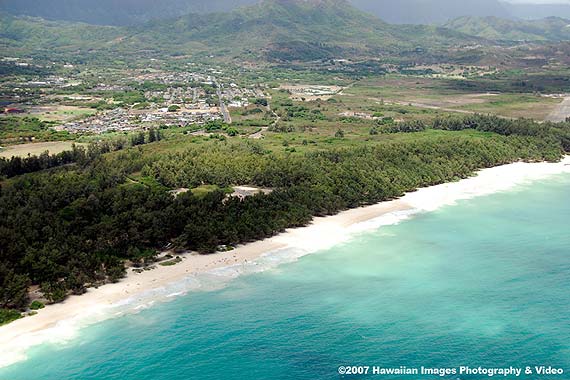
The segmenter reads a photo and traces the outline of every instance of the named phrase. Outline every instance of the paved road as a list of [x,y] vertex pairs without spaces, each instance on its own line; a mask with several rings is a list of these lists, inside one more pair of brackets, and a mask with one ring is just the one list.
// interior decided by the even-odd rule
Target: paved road
[[229,112],[226,105],[225,104],[222,97],[221,87],[217,80],[213,80],[216,85],[216,89],[217,95],[219,99],[219,103],[220,109],[222,113],[224,121],[227,124],[231,124],[232,120]]
[[570,117],[570,97],[566,97],[557,107],[547,118],[547,120],[555,122],[565,121],[566,119]]

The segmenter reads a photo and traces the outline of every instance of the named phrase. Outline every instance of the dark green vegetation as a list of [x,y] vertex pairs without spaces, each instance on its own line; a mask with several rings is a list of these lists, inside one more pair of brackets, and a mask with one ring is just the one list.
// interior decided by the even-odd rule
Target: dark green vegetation
[[31,303],[29,308],[32,310],[39,310],[45,308],[45,305],[41,302],[36,300]]
[[494,17],[486,17],[482,18],[474,17],[462,17],[444,24],[445,27],[467,34],[493,40],[520,41],[564,41],[570,39],[570,20],[554,17],[538,20],[527,21],[502,19]]
[[22,314],[19,312],[15,310],[7,309],[0,309],[0,326],[11,322],[18,319],[22,318]]
[[[220,245],[234,245],[268,237],[287,228],[306,225],[313,216],[333,214],[342,210],[398,197],[411,190],[469,176],[477,169],[519,160],[557,160],[569,146],[570,124],[537,124],[526,120],[510,121],[480,116],[463,118],[440,118],[413,133],[379,134],[366,141],[331,145],[322,139],[283,149],[266,142],[254,142],[238,139],[178,138],[100,155],[82,165],[73,165],[16,177],[3,182],[0,191],[0,269],[3,282],[0,304],[2,308],[23,309],[28,308],[27,289],[30,284],[39,284],[47,299],[53,302],[61,301],[71,292],[80,294],[90,285],[117,280],[125,274],[124,262],[143,263],[152,259],[156,251],[170,244],[177,248],[211,253]],[[227,196],[226,187],[244,184],[273,188],[273,193],[240,199]],[[208,189],[174,196],[167,191],[180,187]],[[347,139],[344,133],[332,140],[341,142]]]

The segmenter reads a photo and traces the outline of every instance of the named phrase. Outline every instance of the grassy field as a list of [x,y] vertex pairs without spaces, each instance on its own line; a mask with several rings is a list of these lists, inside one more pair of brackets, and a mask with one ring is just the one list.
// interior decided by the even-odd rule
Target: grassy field
[[60,105],[55,105],[51,106],[39,106],[33,107],[30,111],[31,115],[38,118],[43,121],[64,122],[81,118],[95,114],[97,111],[94,109],[74,106]]
[[[493,114],[506,117],[517,118],[524,117],[544,121],[562,100],[542,96],[533,93],[505,92],[481,92],[458,90],[451,80],[393,75],[382,78],[367,79],[359,82],[344,90],[341,97],[343,103],[357,107],[366,104],[388,104],[420,108],[433,111]],[[408,111],[414,113],[411,107]]]
[[62,142],[48,142],[14,145],[0,149],[0,157],[6,158],[10,158],[14,156],[19,157],[26,157],[29,155],[39,155],[47,151],[51,154],[56,154],[67,150],[71,150],[74,143],[67,141]]
[[459,107],[460,109],[482,113],[487,113],[516,118],[531,118],[537,120],[545,120],[548,116],[561,102],[562,98],[550,98],[529,94],[502,94],[494,96],[482,96],[485,102],[477,104],[470,104]]

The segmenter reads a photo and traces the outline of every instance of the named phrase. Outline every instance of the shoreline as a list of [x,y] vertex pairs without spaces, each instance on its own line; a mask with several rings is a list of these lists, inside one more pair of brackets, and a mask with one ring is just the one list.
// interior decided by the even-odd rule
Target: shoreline
[[[155,264],[155,269],[136,273],[129,267],[127,277],[116,283],[88,289],[87,293],[79,296],[70,296],[64,302],[47,306],[36,315],[26,317],[0,327],[0,368],[25,359],[27,350],[42,343],[66,341],[75,337],[81,327],[148,307],[158,300],[162,301],[193,290],[208,290],[196,277],[202,275],[210,275],[222,285],[241,274],[261,271],[314,252],[324,250],[348,241],[358,233],[376,229],[383,225],[395,224],[415,214],[433,211],[441,207],[454,204],[458,201],[508,190],[518,185],[557,174],[570,173],[570,156],[566,156],[560,163],[526,163],[520,162],[481,170],[473,177],[459,181],[423,188],[397,199],[345,211],[332,216],[314,218],[309,226],[288,230],[271,238],[239,246],[234,250],[210,255],[184,254],[181,262],[172,266],[162,266]],[[165,292],[178,283],[182,289],[173,293]],[[278,253],[290,252],[283,260]],[[259,264],[264,260],[271,262],[264,265]],[[188,281],[193,281],[190,287]]]

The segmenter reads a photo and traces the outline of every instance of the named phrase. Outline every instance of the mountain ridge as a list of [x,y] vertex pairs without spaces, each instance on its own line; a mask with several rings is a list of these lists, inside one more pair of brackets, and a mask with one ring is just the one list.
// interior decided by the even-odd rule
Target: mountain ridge
[[558,17],[550,17],[539,20],[516,20],[503,19],[490,16],[488,17],[463,17],[456,19],[444,24],[445,27],[451,29],[467,34],[493,40],[516,41],[529,41],[533,42],[548,41],[565,41],[570,40],[570,20]]
[[[166,19],[178,17],[190,13],[200,13],[227,12],[239,7],[255,4],[262,0],[210,0],[206,2],[202,0],[162,0],[158,2],[153,0],[52,0],[1,0],[0,11],[14,15],[25,15],[44,18],[48,20],[61,20],[83,22],[100,25],[113,25],[117,26],[136,25],[155,19]],[[396,2],[391,0],[350,0],[350,4],[361,10],[371,13],[389,23],[402,24],[441,24],[462,16],[492,16],[504,18],[527,18],[536,19],[552,16],[570,17],[570,5],[558,4],[514,4],[499,0],[400,0]],[[305,2],[317,2],[321,0],[299,0]]]
[[238,8],[229,13],[217,13],[205,16],[192,14],[168,21],[152,21],[142,26],[134,27],[138,34],[153,34],[163,36],[170,36],[170,40],[182,44],[191,41],[208,44],[212,48],[222,51],[233,50],[236,55],[240,51],[263,51],[268,58],[280,60],[309,60],[339,57],[348,52],[372,55],[377,55],[415,49],[419,46],[426,50],[431,47],[473,42],[477,39],[458,32],[431,26],[392,26],[373,16],[354,8],[347,0],[265,0],[258,4]]
[[49,54],[62,51],[83,51],[92,59],[96,56],[90,52],[96,50],[117,54],[145,51],[173,55],[216,56],[228,60],[236,58],[254,61],[311,61],[338,58],[396,58],[404,56],[409,60],[415,57],[424,61],[431,56],[446,56],[458,46],[477,45],[489,42],[479,37],[470,36],[462,32],[435,26],[391,25],[354,7],[347,0],[265,0],[257,4],[237,8],[230,12],[203,14],[191,14],[165,20],[155,20],[139,25],[127,27],[98,26],[9,17],[4,17],[0,26],[0,42],[6,52],[21,49]]

